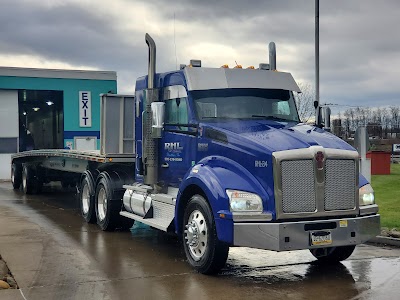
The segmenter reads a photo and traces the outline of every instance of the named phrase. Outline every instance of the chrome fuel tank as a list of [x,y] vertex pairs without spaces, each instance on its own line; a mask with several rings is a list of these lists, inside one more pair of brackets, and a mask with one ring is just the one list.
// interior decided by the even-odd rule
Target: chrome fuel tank
[[146,193],[143,193],[127,189],[124,194],[123,198],[123,202],[124,206],[127,211],[138,215],[143,217],[147,213],[151,206],[152,200],[150,195]]

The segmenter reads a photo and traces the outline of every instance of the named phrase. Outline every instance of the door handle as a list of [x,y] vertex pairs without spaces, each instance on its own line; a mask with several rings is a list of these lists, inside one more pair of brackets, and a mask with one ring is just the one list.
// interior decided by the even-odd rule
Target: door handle
[[168,163],[164,163],[160,166],[163,168],[168,168],[169,166],[169,164]]

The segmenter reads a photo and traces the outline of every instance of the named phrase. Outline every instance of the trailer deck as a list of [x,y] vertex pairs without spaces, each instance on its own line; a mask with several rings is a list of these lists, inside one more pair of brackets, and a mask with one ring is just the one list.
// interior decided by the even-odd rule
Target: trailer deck
[[130,153],[130,154],[119,153],[113,154],[101,154],[99,150],[88,151],[84,151],[61,149],[47,149],[43,150],[34,150],[22,152],[12,155],[12,163],[18,163],[23,160],[26,163],[38,163],[42,167],[49,169],[69,172],[80,173],[84,172],[87,168],[89,162],[102,163],[100,164],[113,163],[135,163],[135,154]]

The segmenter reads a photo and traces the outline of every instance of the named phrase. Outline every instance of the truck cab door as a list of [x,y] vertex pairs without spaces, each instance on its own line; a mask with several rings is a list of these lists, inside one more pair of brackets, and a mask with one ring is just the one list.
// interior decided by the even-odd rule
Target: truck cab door
[[171,186],[178,187],[187,171],[194,165],[196,156],[195,148],[197,136],[196,131],[188,122],[189,116],[187,94],[186,89],[182,85],[166,87],[163,92],[163,100],[165,103],[165,114],[164,131],[163,136],[160,142],[160,160],[159,181],[163,182],[166,186]]

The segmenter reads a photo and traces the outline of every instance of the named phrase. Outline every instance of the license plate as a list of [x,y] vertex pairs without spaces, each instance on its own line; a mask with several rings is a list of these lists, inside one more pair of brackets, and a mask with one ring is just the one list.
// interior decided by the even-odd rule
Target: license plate
[[315,246],[326,245],[332,244],[332,240],[331,233],[330,231],[317,231],[315,232],[310,232],[311,245]]

